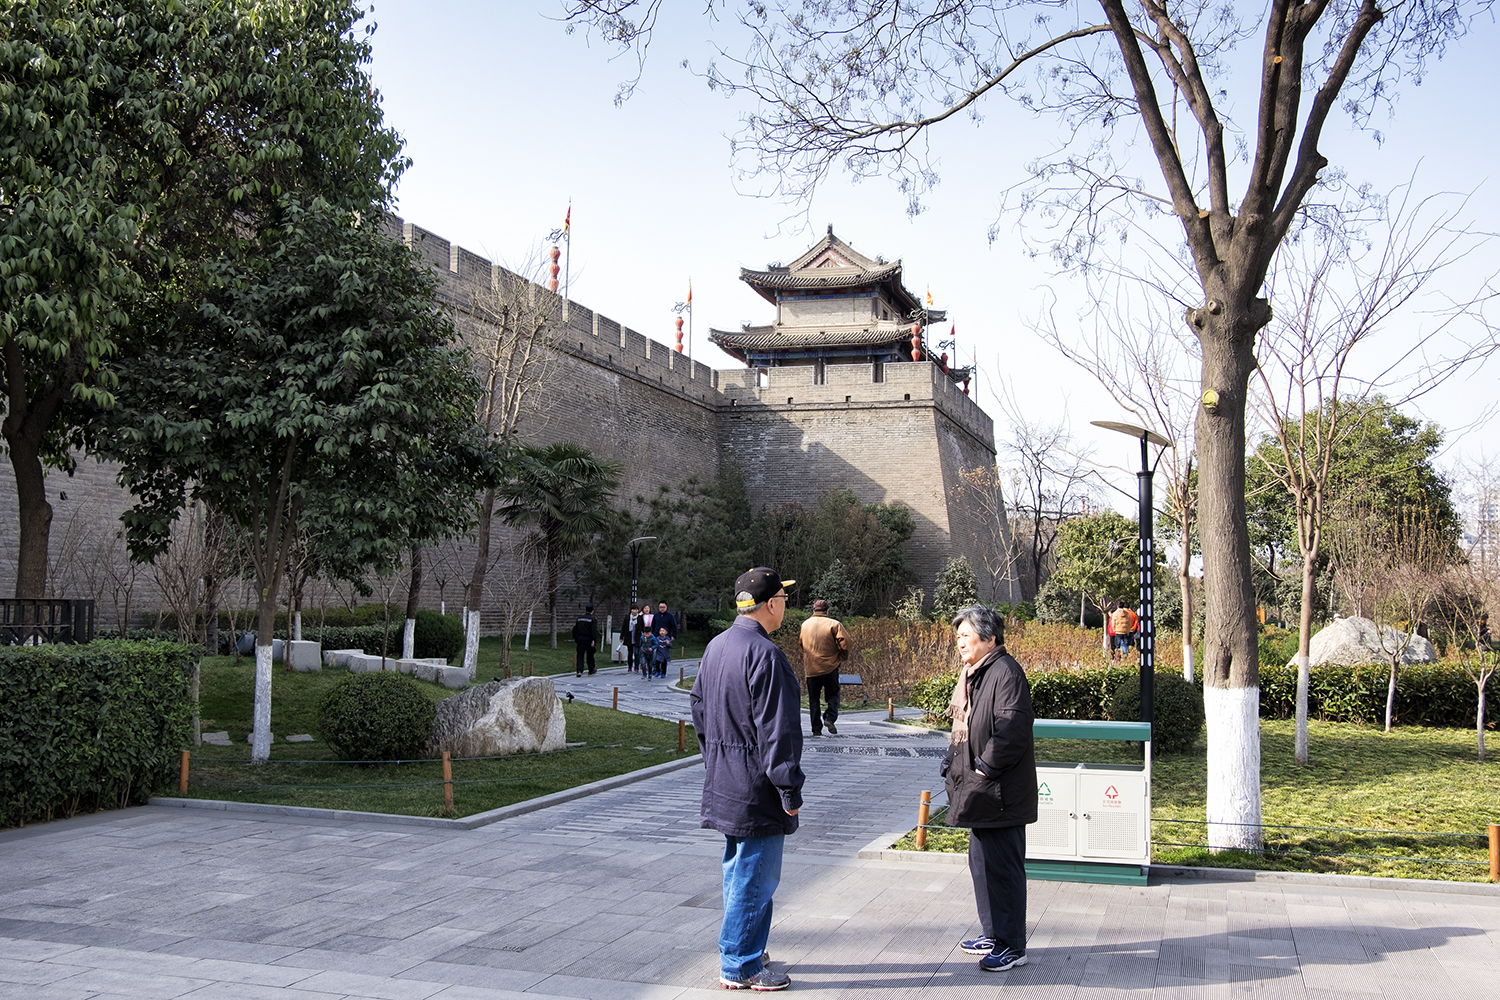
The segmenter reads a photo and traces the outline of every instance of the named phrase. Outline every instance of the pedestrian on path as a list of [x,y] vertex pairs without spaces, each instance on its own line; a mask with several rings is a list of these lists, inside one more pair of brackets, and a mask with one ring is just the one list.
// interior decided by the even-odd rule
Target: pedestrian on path
[[[829,616],[829,601],[819,598],[814,602],[811,616],[804,621],[800,633],[804,672],[809,700],[809,710],[812,735],[821,736],[825,722],[829,733],[837,735],[836,723],[840,706],[839,670],[849,656],[849,636],[841,622]],[[820,702],[826,698],[827,708],[820,713]]]
[[653,648],[651,669],[653,676],[666,677],[673,641],[666,626],[660,626]]
[[626,659],[629,672],[636,672],[638,668],[636,647],[639,640],[638,623],[640,616],[639,605],[632,602],[626,626],[622,631],[622,638],[626,648],[627,655]]
[[797,829],[805,777],[800,765],[802,749],[798,684],[787,658],[769,636],[783,621],[786,603],[785,582],[771,569],[759,566],[741,575],[734,584],[737,616],[730,628],[707,643],[691,694],[692,715],[706,770],[701,807],[701,825],[723,833],[723,919],[720,938],[721,985],[728,989],[781,990],[790,986],[790,977],[767,967],[766,954],[774,892],[780,880],[785,837]]
[[585,607],[585,614],[577,619],[572,631],[572,638],[575,643],[575,674],[581,678],[586,663],[589,675],[595,675],[596,671],[595,653],[597,641],[597,625],[592,613],[593,605],[588,603]]
[[986,606],[962,608],[952,620],[963,667],[949,705],[953,723],[949,749],[942,766],[949,802],[948,825],[970,828],[969,865],[981,932],[979,937],[960,942],[965,953],[982,955],[979,965],[982,971],[1004,971],[1026,964],[1026,925],[1025,826],[1038,819],[1037,781],[1033,737],[1034,711],[1024,670],[1003,646],[1003,622]]

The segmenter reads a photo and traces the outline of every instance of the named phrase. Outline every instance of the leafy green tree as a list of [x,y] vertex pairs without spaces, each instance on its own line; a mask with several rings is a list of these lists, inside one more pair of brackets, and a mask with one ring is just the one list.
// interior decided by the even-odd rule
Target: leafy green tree
[[979,603],[978,584],[976,574],[966,558],[959,556],[949,560],[938,574],[933,601],[933,613],[940,622],[950,620],[959,610]]
[[[269,756],[271,642],[277,599],[298,532],[316,540],[323,566],[341,578],[394,569],[408,540],[453,534],[468,522],[473,494],[494,474],[494,453],[471,421],[479,387],[449,319],[435,305],[436,278],[405,246],[321,200],[305,206],[288,196],[283,205],[286,224],[259,237],[256,248],[210,267],[218,288],[198,312],[154,333],[154,351],[129,351],[121,362],[118,402],[96,422],[98,450],[123,462],[122,481],[138,499],[124,516],[132,554],[149,560],[166,544],[173,521],[189,499],[201,499],[241,526],[255,574],[258,612],[253,761]],[[424,503],[411,499],[418,480],[441,492]]]
[[1139,535],[1137,524],[1114,510],[1068,520],[1059,529],[1057,544],[1059,564],[1051,579],[1058,587],[1076,590],[1103,615],[1107,615],[1114,601],[1128,601],[1134,605],[1138,587]]
[[[862,504],[851,490],[830,490],[820,495],[811,511],[797,503],[764,507],[755,521],[754,562],[775,567],[785,576],[805,581],[818,580],[834,559],[840,559],[856,591],[857,606],[883,609],[913,581],[905,562],[905,545],[915,528],[910,512],[903,503]],[[792,598],[801,606],[809,602],[808,591],[800,587],[801,594]]]
[[856,606],[857,598],[853,583],[845,569],[841,560],[835,559],[809,589],[813,600],[826,600],[829,604],[829,616],[839,618],[851,614]]
[[87,419],[114,402],[122,337],[202,298],[200,264],[231,250],[236,231],[258,230],[286,191],[311,190],[347,210],[380,210],[403,167],[398,136],[383,128],[376,93],[360,67],[369,59],[369,43],[353,33],[363,13],[352,0],[318,4],[200,0],[37,0],[6,6],[0,27],[0,345],[5,367],[4,436],[18,487],[20,526],[16,594],[43,596],[52,510],[45,493],[44,467],[70,468]]
[[531,446],[521,449],[506,480],[499,485],[497,513],[508,523],[535,527],[545,556],[551,648],[557,648],[557,607],[561,574],[565,562],[585,551],[609,523],[610,504],[620,477],[617,468],[611,463],[595,459],[587,449],[569,441],[543,446]]

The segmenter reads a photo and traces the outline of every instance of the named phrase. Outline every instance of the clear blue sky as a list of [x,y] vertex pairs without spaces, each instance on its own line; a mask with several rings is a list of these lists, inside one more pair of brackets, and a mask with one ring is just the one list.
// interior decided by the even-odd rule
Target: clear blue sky
[[[1066,418],[1131,494],[1134,449],[1125,439],[1087,427],[1090,419],[1121,419],[1121,411],[1084,375],[1031,334],[1027,324],[1054,294],[1066,319],[1084,301],[1073,278],[1055,276],[1029,256],[1007,221],[993,245],[986,236],[1006,188],[1023,178],[1025,164],[1057,143],[1056,126],[998,98],[988,102],[980,122],[953,120],[931,135],[942,178],[923,213],[909,219],[904,196],[889,182],[833,177],[804,210],[759,197],[730,170],[729,140],[746,105],[711,92],[696,75],[712,55],[715,36],[731,49],[730,25],[702,17],[702,3],[669,4],[636,94],[616,108],[615,87],[635,74],[635,60],[579,33],[567,35],[552,0],[378,0],[373,73],[390,124],[403,134],[415,163],[400,186],[398,211],[410,221],[501,263],[516,266],[537,250],[573,203],[572,298],[667,344],[690,277],[694,292],[695,358],[720,368],[738,365],[708,345],[707,330],[769,320],[772,308],[738,280],[739,267],[793,259],[828,226],[864,253],[904,259],[907,287],[949,310],[965,363],[976,357],[982,374],[979,400],[997,419],[997,439],[1008,433],[988,391],[998,377],[1011,379],[1026,410],[1047,422]],[[1432,69],[1423,86],[1404,89],[1395,119],[1381,122],[1383,144],[1336,119],[1324,148],[1355,179],[1388,190],[1417,170],[1420,190],[1478,191],[1467,212],[1479,229],[1500,230],[1500,187],[1491,178],[1500,120],[1492,94],[1499,31],[1489,22]],[[1494,364],[1422,404],[1423,415],[1451,428],[1470,423],[1496,394]],[[1457,451],[1500,453],[1475,432],[1458,443]]]

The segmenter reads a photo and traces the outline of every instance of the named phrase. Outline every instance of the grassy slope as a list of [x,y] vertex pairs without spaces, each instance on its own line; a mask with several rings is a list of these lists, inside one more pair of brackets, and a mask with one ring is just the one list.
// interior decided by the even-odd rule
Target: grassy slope
[[[1310,765],[1304,768],[1292,764],[1294,728],[1290,721],[1262,720],[1263,819],[1267,825],[1367,829],[1416,833],[1457,832],[1465,837],[1374,835],[1308,830],[1267,829],[1266,854],[1210,853],[1203,844],[1207,765],[1201,740],[1195,753],[1164,757],[1153,764],[1153,858],[1160,863],[1282,870],[1338,872],[1484,881],[1488,878],[1486,824],[1500,821],[1500,762],[1477,762],[1472,731],[1401,727],[1388,734],[1375,727],[1313,722],[1309,723]],[[1038,740],[1037,758],[1058,761],[1139,761],[1127,745],[1085,741]],[[930,833],[929,849],[966,851],[967,832],[940,828]],[[1378,855],[1412,859],[1454,859],[1475,862],[1472,866],[1374,858]],[[1311,852],[1323,857],[1286,857]],[[913,846],[911,834],[899,846]]]

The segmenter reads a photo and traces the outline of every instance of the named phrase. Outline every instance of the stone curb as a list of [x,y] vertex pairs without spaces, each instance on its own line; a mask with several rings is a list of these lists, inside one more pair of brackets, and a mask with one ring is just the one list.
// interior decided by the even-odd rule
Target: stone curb
[[459,819],[428,817],[228,801],[153,796],[147,802],[152,807],[196,809],[258,815],[331,820],[341,822],[373,823],[470,830],[671,772],[702,764],[701,755],[694,755],[565,790]]
[[[1241,882],[1268,885],[1307,885],[1334,888],[1365,888],[1389,891],[1408,891],[1446,894],[1500,896],[1500,884],[1333,874],[1266,871],[1159,865],[1150,865],[1148,878],[1161,879]],[[905,835],[907,830],[889,832],[858,851],[857,858],[874,861],[967,866],[969,856],[965,853],[912,851],[891,849],[886,846]]]

